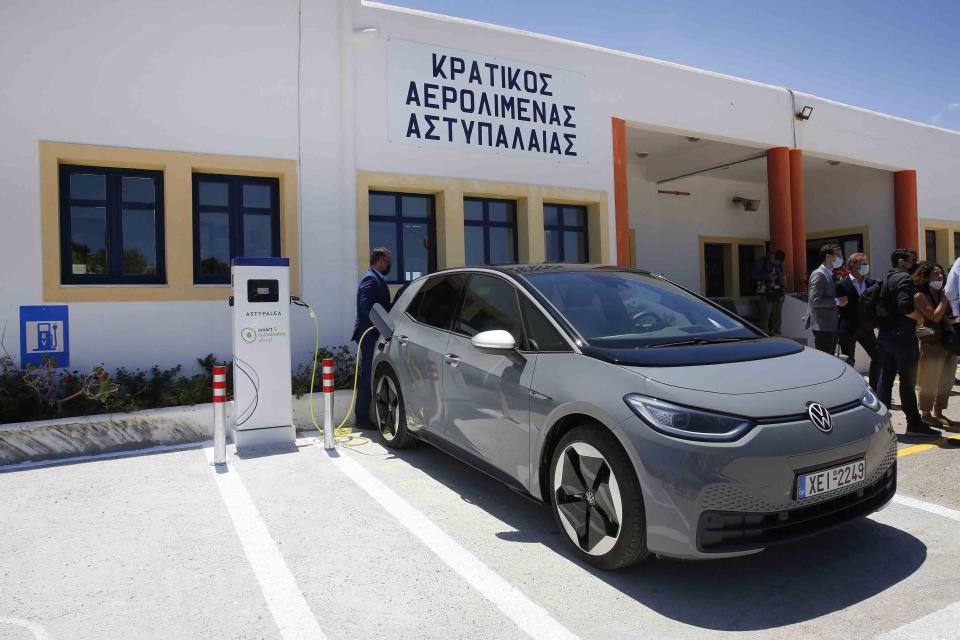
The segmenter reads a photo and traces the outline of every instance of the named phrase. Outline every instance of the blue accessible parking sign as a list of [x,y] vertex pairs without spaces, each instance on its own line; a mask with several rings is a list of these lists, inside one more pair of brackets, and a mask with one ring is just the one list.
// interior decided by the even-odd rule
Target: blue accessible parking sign
[[69,342],[68,309],[67,305],[57,305],[53,306],[20,306],[20,355],[21,369],[30,364],[41,365],[44,358],[53,358],[59,367],[69,367]]

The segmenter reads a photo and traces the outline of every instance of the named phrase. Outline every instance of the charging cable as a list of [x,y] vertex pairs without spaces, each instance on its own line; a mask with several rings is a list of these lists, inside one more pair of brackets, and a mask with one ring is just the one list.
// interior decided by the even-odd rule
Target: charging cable
[[[374,327],[370,327],[362,333],[358,340],[355,358],[355,367],[351,401],[345,416],[339,425],[334,430],[335,440],[338,445],[345,446],[359,446],[371,442],[368,438],[355,434],[352,428],[345,425],[353,411],[356,401],[358,385],[360,361],[360,349],[364,339]],[[315,328],[315,346],[309,393],[309,409],[312,422],[322,437],[323,429],[316,418],[314,406],[314,395],[315,377],[320,346],[320,327],[318,317],[310,305],[298,297],[291,295],[291,302],[306,309],[313,320]]]

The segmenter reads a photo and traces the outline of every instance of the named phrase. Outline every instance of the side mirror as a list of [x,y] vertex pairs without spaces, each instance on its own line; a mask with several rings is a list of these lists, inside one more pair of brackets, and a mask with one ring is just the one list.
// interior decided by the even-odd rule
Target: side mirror
[[488,330],[480,333],[472,337],[471,343],[475,348],[500,351],[512,351],[516,345],[514,338],[510,333],[504,330]]
[[375,303],[371,309],[369,314],[369,318],[372,323],[377,329],[382,337],[386,339],[390,339],[394,332],[395,326],[388,313],[380,303]]

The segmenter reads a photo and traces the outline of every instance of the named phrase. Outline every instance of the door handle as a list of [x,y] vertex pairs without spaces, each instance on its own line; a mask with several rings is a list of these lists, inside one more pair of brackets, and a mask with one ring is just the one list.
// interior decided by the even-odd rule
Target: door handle
[[461,358],[454,354],[445,354],[444,359],[448,365],[455,368],[459,366],[461,362]]
[[404,346],[408,343],[408,337],[404,335],[397,335],[396,339],[399,345]]

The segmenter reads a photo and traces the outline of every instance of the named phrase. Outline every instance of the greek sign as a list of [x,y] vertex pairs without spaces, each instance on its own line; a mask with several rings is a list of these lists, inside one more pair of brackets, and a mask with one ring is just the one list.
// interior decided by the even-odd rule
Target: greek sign
[[388,101],[390,141],[425,146],[429,145],[521,154],[560,161],[586,161],[583,137],[585,78],[582,74],[486,55],[391,38],[388,42]]

